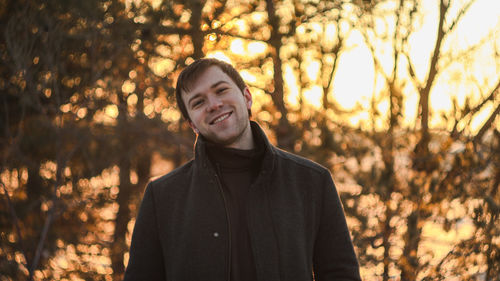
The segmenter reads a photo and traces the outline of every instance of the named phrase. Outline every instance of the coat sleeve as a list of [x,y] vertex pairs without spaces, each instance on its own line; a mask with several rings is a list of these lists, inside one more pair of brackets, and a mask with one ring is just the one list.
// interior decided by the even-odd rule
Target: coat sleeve
[[320,281],[361,280],[359,270],[359,266],[347,225],[342,205],[338,194],[330,173],[326,172],[324,177],[324,181],[321,211],[319,227],[315,240],[313,259],[313,266],[315,281]]
[[127,268],[124,277],[124,281],[138,281],[142,280],[159,281],[165,281],[165,271],[161,244],[158,232],[157,216],[155,207],[152,183],[148,183],[138,214],[132,236],[130,251],[130,256]]

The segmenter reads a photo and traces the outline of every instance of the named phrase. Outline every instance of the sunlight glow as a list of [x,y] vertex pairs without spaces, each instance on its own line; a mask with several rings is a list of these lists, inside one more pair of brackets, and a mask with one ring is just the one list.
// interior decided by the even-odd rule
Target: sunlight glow
[[250,57],[254,57],[265,53],[267,49],[267,44],[263,42],[254,41],[247,43],[243,40],[238,38],[232,40],[229,48],[230,52],[236,55],[241,56]]
[[87,108],[80,108],[77,112],[77,114],[75,114],[79,117],[77,118],[83,119],[87,114]]
[[288,65],[285,65],[284,70],[284,80],[288,82],[285,85],[285,89],[287,90],[287,94],[285,96],[285,100],[288,105],[292,107],[297,108],[299,105],[299,90],[297,86],[297,81],[296,77],[293,72],[292,68]]
[[212,33],[208,35],[208,40],[211,41],[215,41],[217,39],[217,35],[214,33]]
[[[350,46],[346,52],[341,53],[338,69],[334,78],[333,97],[344,109],[351,109],[359,103],[368,109],[372,93],[385,90],[378,88],[373,90],[374,68],[371,56],[356,30],[347,37]],[[488,34],[484,26],[494,26],[499,24],[498,13],[500,2],[496,1],[476,1],[457,27],[457,31],[450,35],[451,40],[445,40],[443,47],[445,51],[451,48],[457,49],[464,49],[478,42]],[[422,5],[424,13],[419,30],[409,37],[410,47],[409,54],[419,81],[425,81],[430,60],[429,55],[435,42],[435,36],[428,36],[435,33],[436,22],[438,17],[435,1],[423,1]],[[453,107],[452,100],[456,100],[461,108],[466,98],[470,98],[470,93],[478,91],[467,87],[460,86],[450,89],[451,85],[450,81],[441,80],[433,86],[430,97],[430,104],[433,114],[430,120],[432,126],[442,126],[443,119],[439,115],[449,113]],[[231,40],[229,49],[231,53],[241,56],[256,56],[267,52],[267,43],[258,41],[246,42],[239,38]],[[413,124],[417,118],[419,97],[414,89],[406,88],[402,91],[405,95],[403,109],[404,115],[403,124]],[[313,23],[307,26],[299,25],[296,30],[298,35],[306,34],[306,29],[310,28],[314,33],[328,34],[323,40],[324,44],[330,45],[335,43],[336,29],[336,24],[327,24]],[[299,91],[297,79],[291,70],[284,68],[284,76],[287,90],[286,101],[290,106],[298,106],[299,100]],[[391,44],[383,43],[385,47],[379,44],[377,48],[383,52],[377,52],[378,57],[386,75],[391,75],[394,62]],[[314,86],[303,93],[304,102],[318,107],[321,103],[321,87]],[[395,21],[391,17],[384,20],[379,19],[375,20],[375,32],[389,34],[393,32],[395,27]],[[320,62],[311,59],[306,68],[306,76],[311,81],[315,81],[319,78],[321,67]],[[151,69],[159,76],[164,77],[172,70],[172,62],[156,60]],[[473,128],[478,128],[493,109],[489,107],[474,117],[471,124]],[[237,28],[240,33],[248,32],[249,26],[243,18],[227,23]],[[251,14],[251,21],[256,24],[264,22],[267,16],[265,12],[255,12]],[[215,51],[207,54],[207,57],[213,57],[231,63],[231,59],[222,51]],[[241,74],[247,82],[253,84],[258,82],[258,78],[247,71],[242,71]],[[127,80],[122,87],[123,92],[132,93],[135,89],[135,84]],[[106,115],[113,118],[117,117],[117,109],[113,106],[108,106],[105,110]],[[387,100],[376,105],[380,113],[386,113],[389,109]],[[451,5],[449,13],[456,14],[461,5]],[[341,32],[347,32],[350,28],[346,22],[341,22]],[[160,0],[144,0],[158,8]],[[207,39],[214,42],[217,38],[217,34],[209,34]],[[390,10],[395,8],[395,3],[388,3],[384,9]],[[129,6],[132,2],[139,4],[142,0],[127,0],[125,5]],[[217,28],[222,23],[214,20],[212,28]],[[333,58],[326,57],[324,62],[331,63]],[[360,117],[356,117],[351,123],[358,123]],[[65,112],[69,112],[70,108],[60,108]],[[345,11],[353,8],[348,4]],[[460,81],[467,78],[461,76]],[[405,69],[405,65],[399,69]],[[409,75],[402,72],[401,75]],[[458,81],[457,85],[463,85]]]
[[304,25],[301,25],[296,28],[296,33],[300,35],[305,34],[305,32],[306,30]]
[[359,101],[368,107],[370,99],[373,93],[374,67],[369,50],[365,47],[354,47],[350,52],[342,53],[339,59],[339,67],[336,75],[334,79],[334,87],[333,93],[334,97],[339,104],[346,109],[352,109]]
[[320,71],[320,66],[321,68],[319,61],[315,61],[317,60],[313,61],[308,64],[306,70],[307,68],[306,74],[309,79],[309,80],[314,81],[318,78],[318,75]]
[[320,86],[316,85],[309,89],[304,91],[304,97],[308,104],[312,105],[316,108],[320,108],[322,105],[322,98],[323,90]]
[[252,16],[252,21],[256,24],[262,24],[264,20],[265,20],[267,16],[266,13],[262,12],[253,12],[251,18]]
[[236,26],[239,32],[243,32],[243,33],[247,31],[248,27],[246,23],[243,19],[238,19],[240,20],[235,21],[235,23],[234,23]]
[[123,84],[121,90],[122,88],[122,92],[127,94],[131,93],[135,90],[136,86],[135,83],[129,80],[126,80]]
[[453,229],[448,232],[443,231],[441,226],[435,223],[431,223],[427,222],[422,228],[422,234],[423,238],[422,245],[423,250],[428,250],[432,251],[434,255],[434,259],[432,259],[432,263],[436,264],[447,254],[457,241],[462,241],[471,238],[474,234],[474,227],[472,223],[468,220],[464,220],[461,224],[460,228]]
[[267,44],[263,42],[250,42],[247,47],[248,51],[251,55],[257,55],[265,53],[267,49]]
[[119,112],[118,111],[118,107],[116,105],[112,104],[113,105],[108,105],[105,109],[105,114],[110,117],[113,118],[119,117],[118,116]]
[[208,58],[215,58],[228,63],[231,64],[232,64],[232,62],[231,60],[224,52],[220,51],[217,51],[209,53],[205,56]]
[[257,77],[252,74],[248,71],[247,70],[243,70],[239,72],[241,73],[240,74],[245,81],[251,84],[255,84],[257,81]]
[[180,112],[177,110],[172,109],[170,108],[166,108],[161,111],[161,117],[162,121],[167,122],[177,122],[179,119],[180,121],[181,116]]
[[322,25],[318,23],[312,23],[311,26],[312,30],[316,33],[322,33],[323,29]]
[[419,97],[417,93],[412,93],[414,94],[407,95],[404,101],[403,115],[406,117],[403,120],[403,124],[410,126],[415,123],[415,121],[418,115],[418,109]]
[[175,67],[175,62],[171,60],[167,59],[159,58],[152,58],[149,64],[155,74],[161,77],[166,77]]
[[330,23],[326,25],[325,34],[326,35],[323,40],[326,46],[330,47],[334,46],[333,45],[336,41],[337,31],[336,26],[334,23]]
[[471,127],[473,131],[473,133],[476,133],[486,121],[491,114],[493,113],[494,109],[493,105],[494,104],[490,103],[484,107],[479,113],[475,115],[471,122]]
[[230,51],[235,54],[240,55],[244,55],[245,53],[245,49],[243,40],[239,39],[233,39],[230,46]]
[[378,103],[377,107],[376,107],[379,112],[383,114],[387,112],[389,112],[390,108],[390,104],[388,99],[384,99],[384,100],[379,103]]

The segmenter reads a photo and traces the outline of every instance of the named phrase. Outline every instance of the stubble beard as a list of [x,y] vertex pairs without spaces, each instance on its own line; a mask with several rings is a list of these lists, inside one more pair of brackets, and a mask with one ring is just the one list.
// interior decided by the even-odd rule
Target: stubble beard
[[218,145],[225,147],[229,147],[232,145],[237,143],[242,139],[249,128],[250,126],[250,122],[248,118],[247,121],[244,126],[242,126],[240,131],[236,134],[227,138],[223,137],[225,136],[220,136],[216,133],[209,134],[211,135],[209,136],[203,136],[212,142]]

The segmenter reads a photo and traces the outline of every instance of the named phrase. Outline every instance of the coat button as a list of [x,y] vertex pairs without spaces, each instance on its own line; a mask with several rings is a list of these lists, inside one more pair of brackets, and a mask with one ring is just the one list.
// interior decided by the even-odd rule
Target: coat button
[[218,232],[214,232],[213,235],[215,238],[219,237],[219,233]]

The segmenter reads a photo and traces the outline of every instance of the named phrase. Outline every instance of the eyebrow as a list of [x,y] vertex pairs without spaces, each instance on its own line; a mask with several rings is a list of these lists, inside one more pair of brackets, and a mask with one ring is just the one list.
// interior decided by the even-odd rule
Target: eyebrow
[[[221,80],[217,82],[216,82],[209,87],[212,89],[213,89],[219,86],[219,85],[224,83],[229,84],[227,81]],[[188,99],[188,104],[190,104],[192,100],[197,98],[202,95],[201,93],[197,93],[192,96],[192,97]]]

